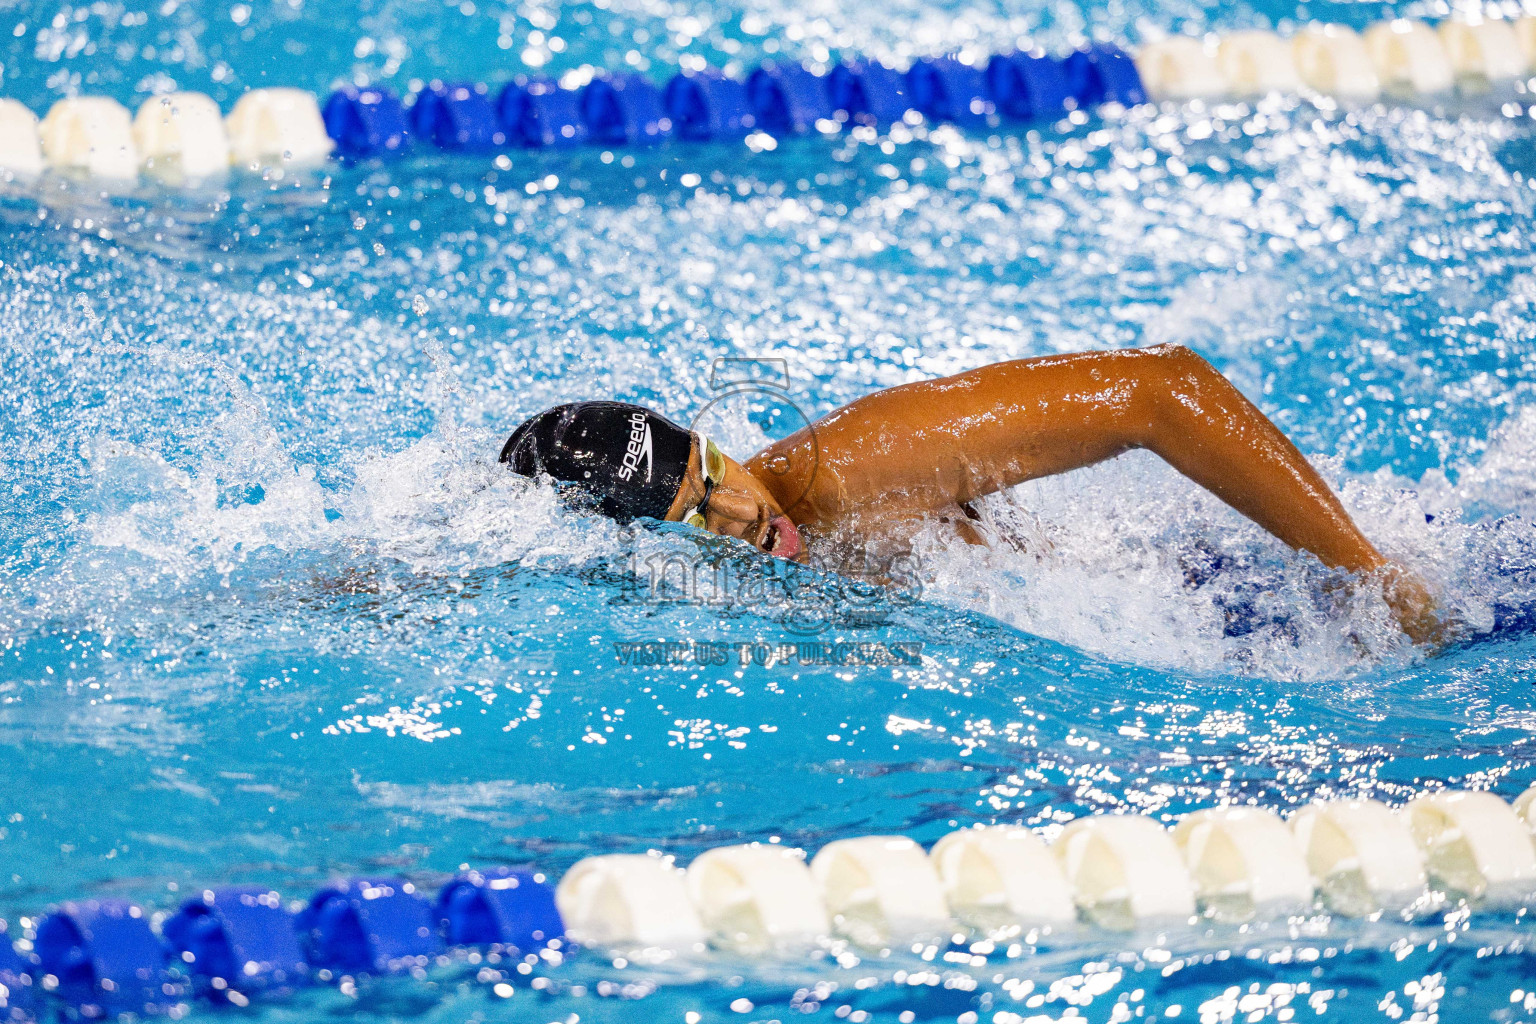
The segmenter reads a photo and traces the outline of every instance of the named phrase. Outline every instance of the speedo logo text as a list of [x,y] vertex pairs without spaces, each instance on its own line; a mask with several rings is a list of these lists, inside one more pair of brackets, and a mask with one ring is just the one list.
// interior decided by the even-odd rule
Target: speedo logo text
[[631,434],[618,476],[622,480],[629,481],[644,460],[646,475],[646,483],[650,482],[652,471],[652,434],[646,416],[641,413],[632,413],[630,418],[631,426]]

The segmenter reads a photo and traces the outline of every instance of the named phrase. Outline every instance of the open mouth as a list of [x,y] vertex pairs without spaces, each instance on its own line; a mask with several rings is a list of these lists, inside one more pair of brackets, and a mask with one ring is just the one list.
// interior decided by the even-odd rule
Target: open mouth
[[796,558],[803,550],[802,541],[794,524],[786,516],[780,515],[770,519],[759,545],[762,550],[775,556],[790,559]]

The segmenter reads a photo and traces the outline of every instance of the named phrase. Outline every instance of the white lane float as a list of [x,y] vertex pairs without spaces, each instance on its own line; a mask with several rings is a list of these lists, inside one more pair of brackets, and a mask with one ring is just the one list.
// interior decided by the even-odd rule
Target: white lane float
[[1314,803],[1295,812],[1289,824],[1304,854],[1312,877],[1334,911],[1347,916],[1368,916],[1390,909],[1401,909],[1424,897],[1427,881],[1422,852],[1406,824],[1390,807],[1376,800],[1358,799]]
[[230,149],[221,111],[212,98],[201,93],[177,92],[151,97],[141,105],[133,121],[134,137],[147,168],[161,172],[177,172],[191,178],[204,178],[229,171]]
[[1533,842],[1536,842],[1536,785],[1532,785],[1513,802],[1513,810],[1530,829],[1533,837]]
[[1174,828],[1173,836],[1183,853],[1199,901],[1217,919],[1250,920],[1262,914],[1283,914],[1305,911],[1314,901],[1314,885],[1306,860],[1293,834],[1272,810],[1254,807],[1222,807],[1187,814]]
[[1471,899],[1522,901],[1536,893],[1536,846],[1532,842],[1529,826],[1510,805],[1491,793],[1472,791],[1443,791],[1419,796],[1408,802],[1401,813],[1424,853],[1429,876],[1452,892]]
[[1511,23],[1506,20],[1483,20],[1475,22],[1448,20],[1438,25],[1438,34],[1459,83],[1477,88],[1522,78],[1529,72],[1531,64]]
[[1254,30],[1231,33],[1221,38],[1217,48],[1216,59],[1218,70],[1226,80],[1230,93],[1239,96],[1265,95],[1273,92],[1294,93],[1300,90],[1302,82],[1296,66],[1291,42],[1270,31]]
[[8,171],[28,175],[39,175],[45,167],[39,135],[39,120],[30,109],[18,101],[10,99],[0,99],[0,171]]
[[819,889],[806,864],[803,851],[776,845],[758,843],[707,850],[692,862],[686,872],[687,886],[695,907],[715,946],[748,953],[807,948],[830,934],[831,924]]
[[1133,815],[1109,815],[1079,819],[1070,823],[1053,846],[1080,909],[1101,927],[1128,930],[1143,924],[1163,924],[1186,920],[1195,914],[1195,894],[1179,848],[1167,830],[1149,818]]
[[330,153],[334,144],[327,134],[318,104],[314,96],[304,90],[291,88],[268,88],[249,91],[240,97],[225,121],[232,156],[235,162],[248,167],[279,163],[303,166],[322,162]]
[[707,933],[693,906],[683,872],[667,858],[644,854],[611,854],[586,858],[574,864],[558,884],[554,899],[573,942],[613,950],[636,951],[656,957],[702,949]]
[[1379,96],[1381,85],[1370,54],[1361,36],[1346,26],[1334,24],[1320,24],[1304,27],[1292,40],[1292,52],[1298,74],[1305,85],[1321,93],[1349,100],[1370,100]]
[[897,836],[871,836],[833,841],[816,854],[810,866],[837,932],[861,947],[876,949],[923,944],[943,944],[955,930],[939,875],[922,847],[909,838]]
[[939,873],[950,909],[960,922],[994,939],[1011,938],[1036,927],[1059,927],[1076,921],[1076,908],[1070,887],[1060,865],[1050,848],[1028,829],[1015,826],[992,826],[959,830],[942,837],[931,850],[930,859]]
[[1408,19],[1396,19],[1371,25],[1364,38],[1384,91],[1401,95],[1428,95],[1448,92],[1454,87],[1456,76],[1438,33],[1425,22]]
[[1218,66],[1214,49],[1201,40],[1182,35],[1169,37],[1148,43],[1135,54],[1134,62],[1148,95],[1155,101],[1220,97],[1228,92],[1228,83]]
[[38,126],[41,148],[47,164],[54,169],[81,172],[100,178],[130,180],[136,177],[139,163],[130,114],[122,105],[107,97],[91,96],[61,99],[54,104]]
[[1536,16],[1527,15],[1516,19],[1513,24],[1513,28],[1521,49],[1525,56],[1528,69],[1536,68]]

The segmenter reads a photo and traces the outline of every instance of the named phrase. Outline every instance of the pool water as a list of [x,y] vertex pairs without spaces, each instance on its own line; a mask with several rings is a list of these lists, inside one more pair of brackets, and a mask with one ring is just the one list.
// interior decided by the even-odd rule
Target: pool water
[[[297,898],[338,873],[392,871],[433,886],[463,865],[534,862],[554,874],[590,853],[662,850],[685,860],[713,845],[772,838],[813,850],[838,837],[901,832],[926,843],[970,822],[1020,822],[1049,831],[1082,814],[1127,811],[1163,817],[1234,800],[1285,809],[1330,795],[1403,799],[1442,784],[1515,795],[1536,780],[1536,263],[1531,244],[1536,138],[1520,106],[1497,96],[1436,110],[1390,104],[1348,110],[1291,100],[1122,112],[988,134],[941,128],[648,151],[449,157],[234,178],[199,190],[0,182],[0,919],[16,922],[63,898],[114,895],[166,910],[206,884],[263,883]],[[1142,454],[985,500],[981,513],[1003,542],[986,551],[925,530],[897,588],[872,588],[855,568],[792,577],[721,540],[574,517],[493,460],[519,420],[558,401],[615,396],[700,420],[737,457],[871,389],[1031,354],[1180,342],[1210,358],[1312,455],[1371,538],[1430,577],[1468,637],[1435,657],[1404,642],[1383,607]],[[421,977],[314,991],[248,1012],[266,1019],[590,1020],[987,1020],[1536,1019],[1528,915],[1458,912],[1370,924],[1317,918],[1128,936],[1084,932],[1009,951],[745,964],[722,956],[651,969],[584,954],[534,980],[464,961]],[[131,105],[169,86],[210,91],[226,108],[244,87],[467,77],[633,65],[658,77],[680,58],[746,68],[767,54],[822,62],[853,51],[890,59],[969,46],[990,53],[1026,33],[1057,47],[1082,30],[1135,40],[1151,27],[1247,27],[1329,17],[1357,23],[1435,8],[1370,4],[1154,5],[713,3],[360,4],[354,19],[318,3],[38,3],[0,10],[0,91],[40,110],[68,91],[103,92]]]

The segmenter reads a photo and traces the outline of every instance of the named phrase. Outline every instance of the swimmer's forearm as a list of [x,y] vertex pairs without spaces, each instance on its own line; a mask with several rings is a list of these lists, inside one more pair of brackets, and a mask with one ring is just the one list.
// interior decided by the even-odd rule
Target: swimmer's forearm
[[1145,432],[1141,443],[1295,549],[1310,551],[1326,564],[1354,572],[1377,573],[1382,595],[1406,634],[1417,642],[1439,644],[1446,639],[1448,628],[1426,583],[1412,571],[1385,558],[1356,526],[1333,491],[1280,430],[1206,362],[1185,350],[1171,350],[1164,362],[1170,365],[1170,376],[1161,389],[1164,396],[1132,426]]
[[1293,548],[1309,551],[1330,566],[1357,572],[1379,569],[1387,562],[1351,519],[1335,493],[1285,435],[1224,377],[1187,349],[1173,349],[1161,369],[1163,398],[1145,404],[1133,425],[1139,446],[1152,450],[1175,468]]

